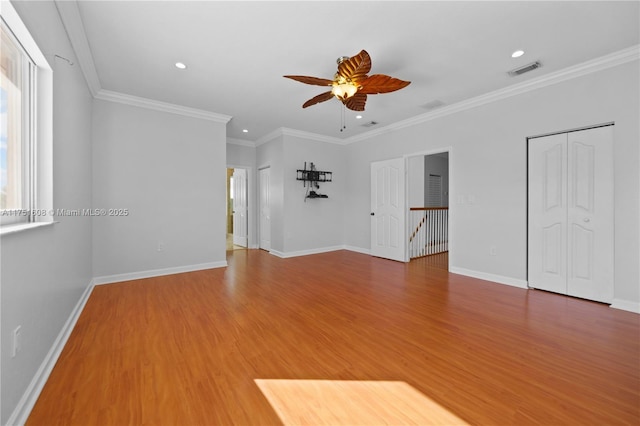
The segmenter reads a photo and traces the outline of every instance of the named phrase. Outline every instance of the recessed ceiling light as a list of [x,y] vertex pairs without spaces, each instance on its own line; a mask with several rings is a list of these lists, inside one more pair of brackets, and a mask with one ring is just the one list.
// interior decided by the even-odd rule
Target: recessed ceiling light
[[248,129],[243,129],[242,132],[244,133],[248,133]]
[[355,119],[356,118],[357,119],[361,119],[362,117],[362,115],[356,115]]
[[517,58],[523,55],[524,53],[524,51],[522,50],[517,50],[513,52],[511,56],[513,57],[511,58]]
[[178,63],[175,63],[175,66],[180,69],[186,69],[187,67],[184,63],[180,62],[176,62]]

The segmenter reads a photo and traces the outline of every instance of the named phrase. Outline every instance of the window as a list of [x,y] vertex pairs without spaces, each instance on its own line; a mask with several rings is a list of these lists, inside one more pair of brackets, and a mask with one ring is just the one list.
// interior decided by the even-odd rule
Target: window
[[0,219],[2,233],[17,229],[14,225],[20,225],[21,230],[36,222],[52,222],[52,71],[44,56],[10,2],[3,2],[1,12],[0,33],[1,38],[0,59]]
[[1,57],[0,66],[2,74],[0,80],[0,208],[2,212],[2,224],[34,220],[31,214],[32,207],[32,181],[33,171],[31,166],[34,154],[33,137],[33,93],[36,67],[10,31],[7,25],[2,20],[1,33]]

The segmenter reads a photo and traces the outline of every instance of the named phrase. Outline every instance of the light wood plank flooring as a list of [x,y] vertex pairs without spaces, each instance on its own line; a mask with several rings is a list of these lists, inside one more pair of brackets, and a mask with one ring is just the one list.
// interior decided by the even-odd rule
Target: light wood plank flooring
[[[228,253],[229,267],[95,287],[64,350],[28,420],[28,425],[258,425],[281,424],[286,417],[280,410],[297,406],[307,413],[312,403],[321,411],[348,411],[353,390],[371,388],[380,396],[391,389],[380,385],[389,382],[426,402],[409,404],[433,411],[433,418],[457,419],[463,423],[486,425],[636,425],[640,423],[640,316],[596,303],[534,290],[529,291],[448,273],[428,257],[405,264],[344,251],[281,260],[261,250],[239,250]],[[389,411],[403,401],[389,399],[364,402]],[[338,389],[320,401],[308,396],[319,389]],[[412,423],[410,416],[397,423]]]

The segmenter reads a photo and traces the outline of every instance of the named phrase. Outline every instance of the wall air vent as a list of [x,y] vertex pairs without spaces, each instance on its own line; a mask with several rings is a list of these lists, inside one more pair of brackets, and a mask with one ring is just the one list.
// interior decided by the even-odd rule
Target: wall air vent
[[379,123],[375,121],[372,121],[362,124],[363,127],[370,127],[374,126],[378,124]]
[[519,68],[508,71],[508,74],[513,77],[517,76],[536,69],[541,67],[543,65],[538,61],[531,63]]

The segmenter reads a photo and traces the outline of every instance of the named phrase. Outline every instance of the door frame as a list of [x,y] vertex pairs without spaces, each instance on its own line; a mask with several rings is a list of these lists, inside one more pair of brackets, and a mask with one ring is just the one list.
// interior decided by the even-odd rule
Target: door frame
[[408,263],[409,261],[409,242],[408,240],[410,208],[409,201],[409,175],[408,171],[410,158],[420,156],[426,156],[444,153],[448,153],[448,183],[449,187],[448,202],[448,263],[447,268],[449,271],[453,262],[455,251],[454,236],[455,210],[455,195],[457,196],[452,164],[453,152],[453,146],[446,146],[404,155],[405,165],[405,197],[405,250]]

